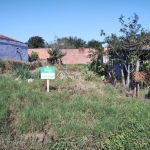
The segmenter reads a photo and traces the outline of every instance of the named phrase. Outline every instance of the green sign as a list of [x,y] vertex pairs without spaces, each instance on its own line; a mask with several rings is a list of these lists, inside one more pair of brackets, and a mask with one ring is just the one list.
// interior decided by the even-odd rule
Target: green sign
[[41,75],[41,79],[55,79],[55,68],[53,67],[41,67],[40,69]]

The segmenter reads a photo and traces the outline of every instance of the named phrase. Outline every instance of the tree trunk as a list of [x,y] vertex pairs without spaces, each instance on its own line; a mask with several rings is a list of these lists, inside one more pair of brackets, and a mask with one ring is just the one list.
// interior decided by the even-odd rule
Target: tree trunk
[[[140,61],[138,59],[136,62],[136,70],[134,71],[138,72],[139,71]],[[136,96],[137,88],[137,82],[134,86],[134,98]]]
[[127,76],[126,87],[129,88],[130,80],[130,63],[128,66],[127,72]]
[[122,77],[122,82],[123,86],[125,86],[125,82],[123,69],[121,69]]

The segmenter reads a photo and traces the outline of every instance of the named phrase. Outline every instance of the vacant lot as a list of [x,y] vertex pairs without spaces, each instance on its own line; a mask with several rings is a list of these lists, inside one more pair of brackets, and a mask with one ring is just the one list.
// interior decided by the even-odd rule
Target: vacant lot
[[112,85],[104,83],[101,78],[89,72],[86,72],[86,68],[83,66],[74,66],[71,72],[74,76],[73,77],[60,79],[57,76],[55,80],[50,80],[50,92],[46,93],[46,81],[39,79],[39,72],[33,72],[34,82],[29,83],[25,80],[15,80],[17,76],[8,76],[0,75],[0,147],[3,149],[12,149],[16,150],[27,149],[67,149],[71,150],[86,149],[88,150],[93,149],[99,150],[100,149],[109,149],[113,150],[120,149],[150,149],[150,102],[147,100],[139,100],[125,97],[124,90],[122,87],[115,89]]

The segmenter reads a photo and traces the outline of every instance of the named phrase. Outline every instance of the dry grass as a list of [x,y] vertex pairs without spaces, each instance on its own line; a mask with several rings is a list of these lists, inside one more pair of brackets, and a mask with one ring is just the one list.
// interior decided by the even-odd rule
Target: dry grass
[[3,73],[5,74],[6,73],[12,73],[16,68],[23,67],[27,67],[31,70],[33,70],[40,67],[41,65],[42,67],[42,63],[39,61],[30,62],[20,61],[8,59],[4,59],[3,61],[4,65]]

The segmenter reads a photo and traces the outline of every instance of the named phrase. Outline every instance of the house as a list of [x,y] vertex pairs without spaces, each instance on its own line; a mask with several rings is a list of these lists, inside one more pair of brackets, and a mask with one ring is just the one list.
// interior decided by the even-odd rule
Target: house
[[28,61],[28,45],[24,43],[11,38],[0,34],[0,59],[12,59],[17,60]]
[[[113,70],[114,70],[116,77],[122,78],[120,77],[124,76],[125,80],[127,80],[128,73],[129,74],[135,71],[136,71],[136,62],[133,61],[137,60],[134,58],[138,57],[140,61],[141,65],[145,60],[150,60],[150,56],[149,54],[150,50],[150,46],[148,44],[147,46],[143,46],[142,48],[138,50],[138,54],[137,51],[137,49],[133,48],[126,49],[122,49],[120,53],[119,52],[113,55],[113,58],[110,58],[109,63],[108,63]],[[132,56],[132,58],[130,58],[128,57]],[[129,61],[130,59],[131,63],[129,63]],[[123,74],[122,72],[123,70]],[[130,55],[131,54],[133,55]]]

